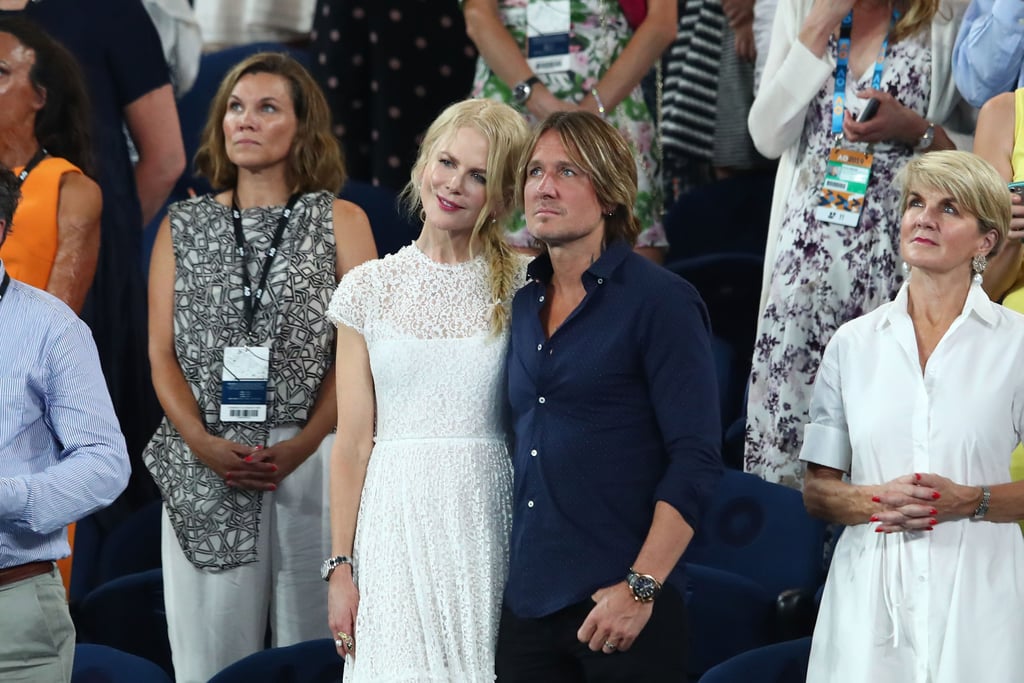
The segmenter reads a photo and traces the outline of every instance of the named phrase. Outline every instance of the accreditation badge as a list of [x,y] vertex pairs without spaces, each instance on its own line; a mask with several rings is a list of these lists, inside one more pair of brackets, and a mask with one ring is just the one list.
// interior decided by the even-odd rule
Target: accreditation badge
[[534,74],[544,74],[570,71],[570,35],[571,23],[570,0],[529,0],[527,8],[527,60]]
[[222,395],[220,413],[220,419],[224,422],[261,422],[267,419],[267,389],[269,377],[270,348],[257,346],[225,347],[222,375]]
[[855,227],[860,219],[870,175],[873,158],[872,154],[853,151],[836,147],[831,150],[822,187],[819,194],[815,215],[819,221]]

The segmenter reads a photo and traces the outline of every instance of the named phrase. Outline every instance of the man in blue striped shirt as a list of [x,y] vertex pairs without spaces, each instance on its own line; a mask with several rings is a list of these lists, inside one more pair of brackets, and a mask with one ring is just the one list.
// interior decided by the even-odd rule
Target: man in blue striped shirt
[[[74,653],[75,632],[68,610],[62,580],[53,561],[70,554],[65,526],[111,503],[126,487],[130,469],[126,448],[101,371],[96,348],[89,330],[63,302],[48,294],[10,278],[0,260],[0,635],[0,681],[69,681]],[[19,181],[10,171],[0,168],[0,248],[7,235],[20,196]],[[29,224],[16,229],[33,229]]]

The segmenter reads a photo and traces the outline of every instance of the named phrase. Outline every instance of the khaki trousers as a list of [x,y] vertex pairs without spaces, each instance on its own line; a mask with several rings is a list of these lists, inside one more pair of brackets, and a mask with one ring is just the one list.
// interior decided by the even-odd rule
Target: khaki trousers
[[65,591],[59,571],[55,567],[51,572],[19,581],[0,587],[0,679],[5,683],[65,683],[70,682],[74,657],[75,631],[68,609]]

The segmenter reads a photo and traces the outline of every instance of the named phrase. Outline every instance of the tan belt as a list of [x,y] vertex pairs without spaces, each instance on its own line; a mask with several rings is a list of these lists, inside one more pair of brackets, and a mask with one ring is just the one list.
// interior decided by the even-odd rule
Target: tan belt
[[50,572],[54,566],[53,562],[47,561],[37,561],[0,569],[0,586],[5,586],[26,579],[41,575]]

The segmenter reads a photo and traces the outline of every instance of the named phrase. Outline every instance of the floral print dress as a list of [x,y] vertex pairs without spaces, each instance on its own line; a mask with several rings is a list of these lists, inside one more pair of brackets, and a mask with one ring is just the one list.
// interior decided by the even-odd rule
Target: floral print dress
[[[896,177],[915,152],[908,145],[883,143],[846,143],[847,148],[873,152],[874,160],[861,218],[856,228],[821,222],[814,217],[832,143],[831,116],[834,79],[828,79],[809,104],[801,138],[797,175],[782,224],[765,308],[760,317],[753,356],[746,429],[745,470],[770,481],[800,488],[804,466],[798,461],[814,380],[825,346],[842,323],[864,314],[893,298],[903,279],[899,260],[900,201],[901,185]],[[924,117],[930,96],[932,67],[927,30],[890,46],[880,87]],[[871,85],[873,66],[858,79],[848,81],[847,102],[856,102],[855,93]],[[836,55],[836,40],[830,40],[830,50]]]
[[[590,91],[619,56],[633,34],[616,0],[571,0],[570,55],[571,71],[539,75],[541,79],[557,98],[578,103]],[[639,84],[627,98],[608,113],[608,119],[629,141],[636,160],[639,190],[635,211],[643,228],[636,246],[663,246],[667,244],[662,223],[663,204],[660,162],[660,152],[657,148],[654,117],[644,100]],[[472,95],[514,104],[511,88],[494,73],[480,56],[477,63]],[[527,42],[527,7],[531,0],[498,0],[499,9],[506,28],[525,54]],[[534,246],[526,231],[522,214],[509,227],[508,242],[518,247]],[[532,125],[535,121],[523,107],[523,114]]]

